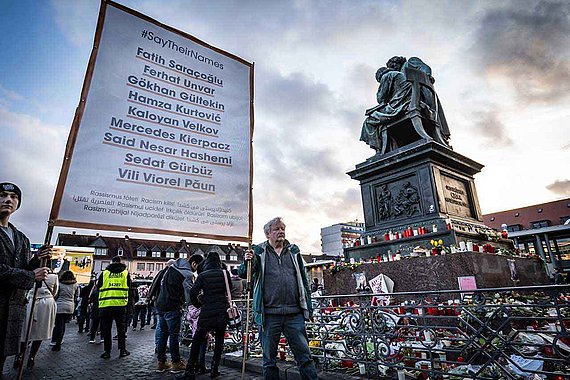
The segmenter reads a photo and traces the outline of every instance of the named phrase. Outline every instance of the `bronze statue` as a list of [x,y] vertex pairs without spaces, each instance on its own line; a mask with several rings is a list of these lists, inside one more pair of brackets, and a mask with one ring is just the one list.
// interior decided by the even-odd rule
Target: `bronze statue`
[[[378,105],[365,112],[366,118],[363,124],[360,140],[365,142],[380,154],[384,154],[390,151],[420,139],[434,140],[448,147],[449,130],[438,98],[433,88],[434,79],[431,74],[431,68],[418,58],[414,56],[407,61],[405,57],[395,56],[389,59],[387,64],[376,72],[376,79],[379,83],[379,88],[377,94]],[[414,130],[405,131],[406,125],[412,126]]]

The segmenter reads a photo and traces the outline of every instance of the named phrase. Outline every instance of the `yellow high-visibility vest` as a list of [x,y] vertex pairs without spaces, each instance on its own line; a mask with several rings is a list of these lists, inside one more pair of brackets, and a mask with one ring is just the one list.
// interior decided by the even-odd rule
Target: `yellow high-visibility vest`
[[113,273],[107,270],[103,271],[102,275],[103,277],[103,284],[99,291],[99,308],[118,306],[126,306],[128,301],[128,292],[129,290],[127,281],[128,272],[126,268],[124,271],[117,273]]

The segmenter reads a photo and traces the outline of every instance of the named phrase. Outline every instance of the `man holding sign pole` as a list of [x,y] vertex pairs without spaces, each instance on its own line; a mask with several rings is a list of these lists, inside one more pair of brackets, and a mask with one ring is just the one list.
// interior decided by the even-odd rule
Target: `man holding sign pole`
[[37,255],[29,261],[30,243],[27,237],[9,222],[10,216],[21,206],[22,194],[20,188],[11,182],[0,183],[0,314],[0,374],[7,356],[17,354],[26,312],[26,292],[33,287],[35,283],[45,280],[50,269],[46,267],[39,268],[40,259],[47,258],[51,256],[51,247],[47,245],[42,246]]
[[262,371],[263,379],[270,380],[279,380],[279,370],[276,363],[278,343],[283,332],[294,355],[302,380],[313,380],[318,379],[315,364],[311,357],[305,325],[305,321],[309,320],[312,315],[311,295],[302,257],[299,248],[285,239],[285,225],[281,217],[276,217],[268,222],[264,227],[264,232],[268,240],[247,251],[245,255],[245,261],[239,268],[238,273],[243,279],[247,274],[247,261],[251,259],[251,269],[253,284],[253,309],[255,322],[261,326],[260,335],[263,353],[263,366]]

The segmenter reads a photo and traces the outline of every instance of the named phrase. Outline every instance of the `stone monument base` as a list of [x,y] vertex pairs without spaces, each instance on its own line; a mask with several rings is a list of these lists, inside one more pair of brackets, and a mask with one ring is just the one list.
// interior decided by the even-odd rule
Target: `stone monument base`
[[[326,270],[323,275],[323,280],[327,295],[356,293],[356,283],[353,274],[364,272],[368,281],[380,274],[384,274],[394,281],[394,292],[405,292],[451,290],[459,289],[459,277],[474,276],[477,288],[486,288],[539,285],[548,284],[549,280],[539,260],[473,252],[458,253],[428,257],[417,257],[390,262],[372,263],[365,263],[353,269],[344,268],[335,273]],[[517,278],[516,282],[512,280],[513,275]]]
[[501,238],[497,232],[484,225],[473,177],[484,166],[434,141],[421,140],[384,155],[375,156],[356,166],[355,170],[348,173],[352,178],[360,182],[365,222],[365,233],[362,237],[359,246],[345,249],[345,256],[356,259],[395,254],[399,250],[401,255],[408,256],[417,245],[428,249],[432,248],[431,240],[441,241],[446,246],[462,246],[470,243],[482,245],[490,244],[498,248],[513,248],[512,241]]

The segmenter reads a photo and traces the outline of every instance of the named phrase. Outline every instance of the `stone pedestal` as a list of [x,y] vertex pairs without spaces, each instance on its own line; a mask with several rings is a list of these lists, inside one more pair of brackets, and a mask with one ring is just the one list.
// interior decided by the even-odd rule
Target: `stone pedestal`
[[[364,272],[368,281],[380,274],[384,274],[394,281],[394,293],[405,292],[447,290],[459,289],[458,278],[465,276],[475,276],[477,288],[492,288],[518,286],[544,285],[549,283],[549,279],[544,270],[540,261],[532,259],[505,256],[473,252],[465,252],[438,256],[411,258],[391,262],[373,263],[365,263],[354,269],[344,269],[335,274],[330,271],[324,271],[323,279],[327,295],[355,293],[356,283],[353,274]],[[517,282],[512,281],[513,271],[516,271]]]
[[[484,234],[492,231],[484,225],[473,177],[483,166],[443,145],[432,141],[421,140],[379,157],[375,156],[356,166],[356,170],[346,173],[360,182],[363,205],[366,232],[363,236],[363,245],[345,250],[348,256],[356,259],[373,257],[398,250],[405,256],[415,246],[420,245],[429,248],[431,239],[442,240],[446,246],[469,240],[475,243],[484,244],[489,242],[489,237]],[[509,240],[494,242],[505,247],[513,246]],[[387,241],[386,236],[398,237]]]

